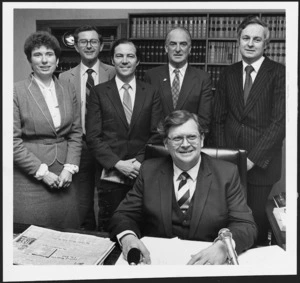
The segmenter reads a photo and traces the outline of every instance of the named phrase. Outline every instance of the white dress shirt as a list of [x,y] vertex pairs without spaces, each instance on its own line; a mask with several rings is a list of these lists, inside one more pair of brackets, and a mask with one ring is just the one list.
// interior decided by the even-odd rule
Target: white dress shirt
[[[265,58],[263,55],[262,57],[255,62],[250,65],[254,68],[254,71],[251,72],[252,83],[254,83],[254,81],[261,66]],[[244,86],[246,78],[246,73],[245,69],[249,64],[245,63],[247,62],[242,61],[243,65],[243,86]]]
[[[188,66],[188,63],[186,63],[182,68],[178,68],[179,70],[179,74],[180,90],[182,86],[182,85],[186,70]],[[169,63],[169,68],[170,84],[172,88],[172,84],[175,77],[175,75],[174,70],[177,69],[170,65]]]
[[[128,83],[130,86],[130,88],[128,90],[129,93],[131,98],[132,106],[132,110],[134,107],[136,92],[136,81],[135,77]],[[124,93],[125,89],[123,87],[124,84],[126,84],[122,81],[116,76],[115,75],[115,79],[117,87],[120,97],[122,104],[123,102]]]

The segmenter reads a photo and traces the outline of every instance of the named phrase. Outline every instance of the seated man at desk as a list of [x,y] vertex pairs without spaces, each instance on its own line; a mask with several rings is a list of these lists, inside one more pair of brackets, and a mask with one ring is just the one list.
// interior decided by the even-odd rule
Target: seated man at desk
[[[128,193],[115,212],[109,226],[111,240],[118,240],[122,247],[123,254],[126,259],[129,249],[136,248],[140,250],[142,263],[151,264],[150,254],[140,238],[146,236],[170,238],[175,237],[188,240],[213,241],[217,238],[219,229],[227,228],[231,231],[237,255],[253,246],[257,236],[257,229],[250,209],[247,205],[245,197],[240,185],[240,179],[236,165],[212,158],[201,152],[204,140],[204,134],[196,115],[183,110],[173,112],[167,116],[161,126],[160,132],[163,136],[165,146],[171,156],[157,159],[151,159],[144,162],[141,167],[140,173],[134,186]],[[217,240],[205,250],[195,252],[188,264],[224,264],[227,259],[227,251],[223,241]]]

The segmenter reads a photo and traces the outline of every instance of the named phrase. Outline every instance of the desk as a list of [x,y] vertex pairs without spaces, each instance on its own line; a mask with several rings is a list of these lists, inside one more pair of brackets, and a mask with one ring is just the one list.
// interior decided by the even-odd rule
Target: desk
[[273,212],[275,205],[273,201],[274,200],[268,200],[266,206],[266,211],[269,222],[272,230],[272,234],[274,235],[275,239],[275,244],[279,245],[281,247],[285,250],[286,248],[286,233],[285,231],[281,231],[278,225],[274,215]]
[[[42,227],[44,228],[48,228],[59,231],[64,232],[68,232],[75,233],[92,235],[104,238],[108,238],[109,236],[110,235],[106,232],[90,231],[85,231],[73,229],[61,229],[49,227]],[[121,249],[117,243],[114,248],[104,261],[103,265],[114,265],[118,259],[121,253]],[[13,226],[13,233],[15,234],[19,234],[25,231],[25,230],[31,225],[27,224],[14,223]]]

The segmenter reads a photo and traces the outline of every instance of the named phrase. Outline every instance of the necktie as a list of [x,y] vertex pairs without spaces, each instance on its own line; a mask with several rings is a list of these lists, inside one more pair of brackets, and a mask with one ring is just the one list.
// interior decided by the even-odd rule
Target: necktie
[[244,103],[245,105],[248,98],[252,85],[252,83],[251,72],[255,70],[254,69],[251,65],[247,65],[245,69],[246,73],[246,78],[244,88]]
[[188,178],[190,178],[189,174],[186,172],[182,172],[180,176],[179,177],[181,180],[178,187],[178,199],[177,201],[180,208],[180,209],[185,210],[187,210],[189,206],[189,202],[190,194],[189,187],[187,183]]
[[175,75],[174,79],[172,83],[172,88],[171,88],[173,104],[174,110],[176,107],[179,95],[180,89],[179,73],[179,69],[175,69],[174,71]]
[[124,110],[125,114],[128,124],[129,125],[130,125],[132,114],[132,104],[131,97],[128,90],[130,87],[130,85],[128,84],[124,84],[122,88],[124,88],[123,103]]
[[89,69],[85,72],[87,72],[88,76],[86,84],[86,102],[87,104],[88,97],[90,93],[91,88],[94,86],[94,80],[92,74],[94,71],[93,69]]

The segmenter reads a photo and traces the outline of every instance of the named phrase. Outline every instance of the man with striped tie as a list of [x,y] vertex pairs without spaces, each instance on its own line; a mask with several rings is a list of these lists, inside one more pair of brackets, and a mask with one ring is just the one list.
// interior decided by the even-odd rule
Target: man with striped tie
[[151,143],[162,142],[157,131],[157,126],[162,117],[162,113],[159,95],[151,85],[137,80],[135,76],[135,70],[139,63],[139,51],[132,41],[125,39],[120,39],[113,43],[111,50],[111,59],[116,71],[116,76],[111,80],[105,83],[97,85],[91,89],[87,107],[88,111],[86,127],[87,135],[87,143],[101,170],[101,175],[97,184],[99,204],[98,230],[103,231],[107,230],[107,224],[112,214],[133,184],[138,175],[141,164],[144,159],[144,148],[147,143]]
[[144,236],[161,237],[167,238],[178,237],[182,239],[206,241],[214,241],[214,243],[205,250],[195,252],[188,264],[223,264],[227,259],[227,251],[222,241],[217,240],[218,231],[226,227],[231,231],[237,255],[248,249],[254,244],[257,232],[255,223],[250,209],[247,205],[241,186],[237,166],[231,163],[212,158],[201,152],[204,140],[204,132],[199,123],[198,116],[185,110],[177,110],[167,116],[161,126],[160,131],[163,137],[165,146],[171,156],[158,159],[149,159],[142,164],[138,178],[133,188],[119,206],[112,217],[109,228],[111,239],[120,243],[125,257],[130,249],[138,248],[142,255],[141,260],[147,264],[151,263],[149,252],[140,238]]

